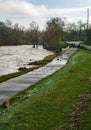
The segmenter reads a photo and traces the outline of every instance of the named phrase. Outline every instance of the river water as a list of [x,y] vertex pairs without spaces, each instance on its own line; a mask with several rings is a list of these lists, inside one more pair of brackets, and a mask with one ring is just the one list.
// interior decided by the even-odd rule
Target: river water
[[31,47],[33,46],[27,45],[21,45],[17,46],[1,46],[0,49],[0,76],[3,75],[9,74],[10,73],[17,72],[20,67],[24,67],[28,68],[33,66],[29,66],[28,63],[44,59],[46,56],[50,55],[54,54],[53,53],[49,51],[44,49],[40,46],[39,45],[38,49],[34,48]]

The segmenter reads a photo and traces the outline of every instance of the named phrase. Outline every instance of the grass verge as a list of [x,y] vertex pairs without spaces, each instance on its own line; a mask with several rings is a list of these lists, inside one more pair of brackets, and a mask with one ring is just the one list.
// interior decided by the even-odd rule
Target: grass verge
[[[70,115],[74,109],[73,105],[77,102],[77,96],[82,95],[83,95],[89,90],[90,92],[91,88],[91,82],[89,79],[91,76],[91,61],[90,63],[91,56],[91,52],[86,50],[78,50],[70,59],[67,65],[62,69],[58,71],[52,75],[47,77],[40,81],[36,84],[12,98],[11,101],[11,105],[8,110],[6,109],[1,109],[0,116],[0,130],[51,130],[71,130],[70,125],[69,127]],[[84,130],[90,130],[87,128],[91,129],[90,120],[91,114],[90,110],[87,110],[79,119],[80,124],[82,125]],[[88,114],[88,120],[87,124],[84,123],[84,119]],[[89,107],[91,106],[89,102],[87,103]]]

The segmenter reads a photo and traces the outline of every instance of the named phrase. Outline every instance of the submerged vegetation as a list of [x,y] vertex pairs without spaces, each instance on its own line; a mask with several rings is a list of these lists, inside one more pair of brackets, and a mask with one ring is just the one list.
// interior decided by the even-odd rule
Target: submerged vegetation
[[38,49],[38,45],[43,45],[44,47],[45,48],[54,51],[60,51],[60,49],[61,47],[62,49],[63,43],[62,45],[60,44],[60,48],[59,47],[59,43],[63,42],[61,41],[84,41],[84,43],[89,43],[87,44],[91,45],[91,29],[90,25],[88,31],[86,28],[86,24],[85,24],[81,21],[80,21],[76,23],[68,23],[63,19],[58,17],[54,17],[47,21],[46,25],[44,30],[40,30],[37,23],[33,21],[30,24],[29,28],[27,29],[23,28],[25,27],[20,27],[18,23],[17,23],[13,25],[11,21],[7,19],[5,22],[1,21],[0,22],[0,44],[1,46],[6,45],[33,45],[34,49],[36,46]]
[[35,67],[29,68],[19,68],[19,72],[8,74],[9,75],[0,76],[0,83],[12,78],[16,77],[29,72],[32,71],[33,71],[33,70],[45,65],[46,64],[50,62],[55,58],[57,54],[52,54],[54,55],[50,55],[46,57],[42,60],[38,62],[38,63]]

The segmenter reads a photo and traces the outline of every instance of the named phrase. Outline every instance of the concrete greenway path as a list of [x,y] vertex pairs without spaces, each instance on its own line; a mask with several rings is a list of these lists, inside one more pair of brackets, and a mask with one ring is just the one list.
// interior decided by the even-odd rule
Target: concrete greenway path
[[67,62],[69,58],[77,49],[75,48],[71,48],[69,49],[62,55],[57,57],[51,62],[44,66],[32,71],[33,72],[28,72],[28,73],[23,75],[9,80],[2,83],[0,83],[0,106],[6,99],[10,99],[10,98],[18,93],[23,90],[29,87],[37,82],[42,79],[48,76],[49,75],[53,74],[55,72],[60,69],[65,65],[66,65]]

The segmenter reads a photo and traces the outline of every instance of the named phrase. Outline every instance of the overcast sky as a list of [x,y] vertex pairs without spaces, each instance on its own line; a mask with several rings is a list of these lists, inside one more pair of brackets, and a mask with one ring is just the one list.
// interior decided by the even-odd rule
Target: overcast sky
[[7,19],[11,20],[14,23],[18,23],[23,26],[28,27],[31,22],[32,21],[36,21],[40,27],[41,28],[43,28],[46,23],[46,21],[53,17],[67,18],[67,20],[65,21],[72,22],[76,22],[80,20],[83,20],[81,21],[86,22],[87,8],[91,9],[91,0],[0,0],[0,21],[5,21]]

